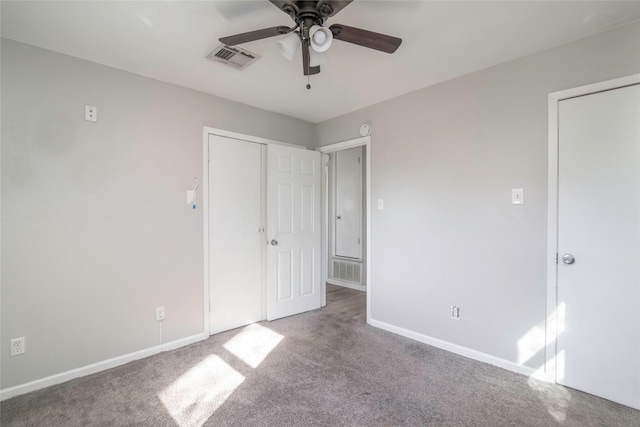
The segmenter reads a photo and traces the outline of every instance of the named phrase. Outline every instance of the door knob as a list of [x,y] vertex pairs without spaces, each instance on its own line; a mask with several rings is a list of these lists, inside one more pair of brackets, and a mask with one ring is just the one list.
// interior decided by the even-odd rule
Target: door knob
[[269,242],[272,246],[276,246],[278,245],[278,241],[274,239],[273,239]]
[[562,261],[566,264],[572,264],[575,262],[575,258],[573,255],[569,254],[564,254],[562,258]]
[[339,215],[335,218],[338,220],[341,220],[341,215]]

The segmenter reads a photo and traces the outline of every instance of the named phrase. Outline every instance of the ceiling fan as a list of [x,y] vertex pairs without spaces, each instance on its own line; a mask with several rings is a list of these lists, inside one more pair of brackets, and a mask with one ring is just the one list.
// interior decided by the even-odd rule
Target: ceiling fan
[[302,45],[303,71],[306,76],[320,73],[320,65],[314,65],[312,56],[317,56],[327,50],[333,39],[340,40],[388,53],[394,53],[401,44],[403,39],[341,24],[334,24],[327,28],[323,26],[326,19],[335,15],[354,0],[330,0],[308,1],[284,0],[268,0],[273,4],[292,18],[295,23],[294,27],[277,26],[219,38],[220,43],[232,46],[260,39],[289,34],[286,38],[282,39],[279,44],[283,53],[288,59],[292,58],[298,46]]

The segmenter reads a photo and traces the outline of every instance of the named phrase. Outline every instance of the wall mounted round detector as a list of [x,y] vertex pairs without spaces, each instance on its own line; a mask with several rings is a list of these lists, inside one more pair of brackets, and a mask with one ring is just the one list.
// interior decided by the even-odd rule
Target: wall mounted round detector
[[364,125],[363,123],[359,130],[360,135],[364,137],[365,136],[367,136],[371,134],[371,126],[365,123]]

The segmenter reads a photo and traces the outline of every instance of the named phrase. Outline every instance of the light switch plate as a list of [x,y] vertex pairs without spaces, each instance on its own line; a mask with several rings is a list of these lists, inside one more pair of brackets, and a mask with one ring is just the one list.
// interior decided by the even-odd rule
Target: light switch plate
[[512,204],[515,205],[520,205],[524,204],[524,192],[522,188],[517,188],[519,189],[512,189]]
[[377,209],[379,210],[383,210],[384,208],[384,200],[382,199],[377,199]]

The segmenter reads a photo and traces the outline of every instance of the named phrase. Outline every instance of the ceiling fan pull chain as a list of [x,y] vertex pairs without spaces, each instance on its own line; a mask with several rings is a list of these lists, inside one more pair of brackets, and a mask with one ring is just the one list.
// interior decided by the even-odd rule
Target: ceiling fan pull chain
[[309,61],[307,63],[307,83],[306,87],[308,91],[309,90],[311,89],[310,80],[310,58]]
[[[306,89],[309,90],[311,89],[310,80],[310,57],[309,57],[306,64],[307,68],[306,72],[307,76],[307,82]],[[305,42],[304,33],[304,26],[303,29],[303,37],[303,44],[306,43],[305,49],[307,49],[307,55],[309,55],[308,47],[310,42],[308,37],[307,37]]]

